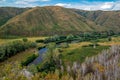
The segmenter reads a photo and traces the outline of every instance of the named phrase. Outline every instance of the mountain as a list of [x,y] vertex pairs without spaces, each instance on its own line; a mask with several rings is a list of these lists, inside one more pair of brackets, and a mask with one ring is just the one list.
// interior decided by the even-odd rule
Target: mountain
[[14,17],[15,16],[27,10],[29,8],[22,8],[8,7],[0,7],[0,26],[1,26],[6,23],[9,19]]
[[106,27],[107,30],[111,30],[115,31],[120,32],[120,11],[99,11],[101,10],[97,11],[85,11],[81,10],[73,9],[73,11],[81,15],[90,20],[94,22],[98,25],[103,26],[101,27]]
[[92,21],[88,20],[82,16],[77,14],[77,13],[74,12],[69,9],[61,7],[55,6],[49,6],[45,7],[36,7],[26,11],[23,13],[9,20],[6,24],[1,27],[1,30],[3,34],[20,35],[33,35],[40,34],[40,35],[44,33],[42,32],[46,32],[49,33],[47,32],[62,31],[91,31],[95,30],[100,27],[98,26]]
[[[119,20],[120,22],[119,15],[120,17],[119,11],[86,11],[74,9],[65,8],[57,6],[47,6],[45,7],[36,7],[25,10],[19,11],[22,9],[18,10],[19,14],[14,15],[14,17],[10,18],[5,24],[0,27],[0,35],[4,36],[5,35],[30,36],[46,35],[57,34],[62,34],[80,32],[102,31],[106,31],[111,30],[119,32],[120,31],[120,27]],[[15,9],[14,11],[16,12]],[[2,19],[3,20],[6,18]]]

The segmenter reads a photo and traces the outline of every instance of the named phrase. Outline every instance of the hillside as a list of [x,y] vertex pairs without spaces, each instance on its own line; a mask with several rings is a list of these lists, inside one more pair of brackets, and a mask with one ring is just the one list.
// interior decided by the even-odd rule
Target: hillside
[[115,31],[120,32],[120,17],[119,19],[120,15],[120,11],[86,11],[74,9],[72,10],[79,14],[90,20],[94,21],[97,25],[99,25],[103,27],[106,27],[108,29],[106,30],[111,30]]
[[8,20],[21,13],[27,10],[29,8],[22,8],[8,7],[0,7],[0,26],[1,26],[7,22]]
[[[20,8],[16,10],[14,10],[10,12],[8,12],[9,14],[8,16],[12,14],[12,18],[6,20],[6,17],[2,18],[3,22],[5,19],[5,24],[1,26],[0,30],[0,34],[3,36],[7,35],[22,36],[35,36],[44,35],[61,34],[67,34],[80,32],[97,31],[107,31],[112,30],[115,32],[119,32],[120,30],[120,23],[119,25],[120,19],[120,11],[86,11],[74,9],[65,8],[57,6],[47,6],[45,7],[35,7],[27,10],[23,8],[22,9]],[[7,8],[8,10],[10,9],[8,8]]]
[[56,6],[52,7],[54,6],[49,6],[47,7],[36,7],[26,11],[23,13],[9,20],[6,24],[2,26],[1,30],[3,34],[20,35],[28,35],[26,36],[33,35],[41,35],[47,32],[48,33],[60,31],[66,32],[69,31],[92,31],[97,29],[98,30],[102,30],[98,28],[100,28],[100,26],[98,26],[92,21],[88,20],[82,16],[77,14],[77,13],[74,12],[69,9]]

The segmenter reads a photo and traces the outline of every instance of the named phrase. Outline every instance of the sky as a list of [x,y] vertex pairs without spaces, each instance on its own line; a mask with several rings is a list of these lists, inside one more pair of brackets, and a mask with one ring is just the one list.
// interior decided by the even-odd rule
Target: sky
[[5,6],[10,7],[29,7],[44,6],[60,6],[68,8],[73,8],[85,10],[111,10],[109,11],[114,10],[120,10],[120,0],[0,0],[0,7],[7,7]]

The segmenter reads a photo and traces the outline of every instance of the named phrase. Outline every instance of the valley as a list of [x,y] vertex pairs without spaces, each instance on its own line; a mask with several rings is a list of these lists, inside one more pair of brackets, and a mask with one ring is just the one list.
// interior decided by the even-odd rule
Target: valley
[[34,7],[22,7],[24,8],[16,7],[0,7],[0,80],[120,80],[120,22],[120,11],[108,11],[96,10],[94,11],[76,9],[72,8],[67,8],[59,6],[47,6],[41,7],[38,6]]

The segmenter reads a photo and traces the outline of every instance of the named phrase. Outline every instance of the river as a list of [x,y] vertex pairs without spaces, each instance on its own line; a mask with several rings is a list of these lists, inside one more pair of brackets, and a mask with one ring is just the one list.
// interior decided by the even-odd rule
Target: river
[[47,51],[47,48],[43,48],[39,50],[38,53],[39,54],[37,58],[32,62],[28,65],[32,65],[31,64],[37,65],[42,62],[43,58],[43,53],[44,55]]

